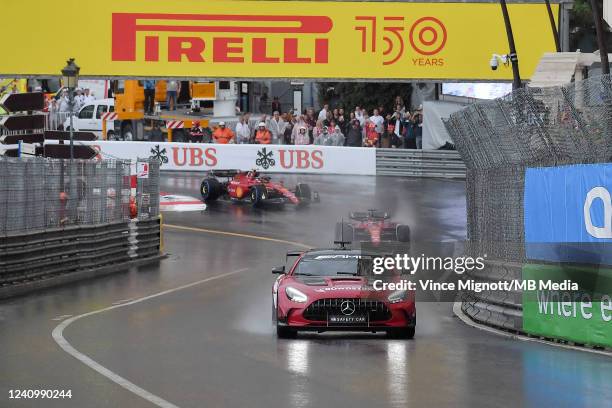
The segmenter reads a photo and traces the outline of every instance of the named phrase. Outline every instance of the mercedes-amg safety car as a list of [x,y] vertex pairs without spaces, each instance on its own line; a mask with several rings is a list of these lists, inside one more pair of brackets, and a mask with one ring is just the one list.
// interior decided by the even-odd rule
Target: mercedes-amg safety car
[[318,198],[318,193],[312,192],[309,186],[303,183],[298,184],[293,190],[284,186],[283,182],[272,181],[270,177],[260,175],[258,171],[222,170],[210,171],[206,178],[202,181],[200,191],[204,201],[209,203],[221,198],[233,201],[246,201],[257,207],[267,203],[274,204],[286,204],[305,205]]
[[344,221],[336,224],[335,234],[336,240],[340,241],[359,242],[370,242],[374,243],[387,242],[410,242],[410,226],[390,221],[388,213],[371,209],[366,212],[350,212],[348,222]]
[[288,338],[295,337],[298,331],[349,331],[386,332],[390,335],[402,338],[411,338],[415,335],[416,311],[413,291],[401,290],[393,291],[381,289],[380,280],[388,282],[396,282],[400,280],[400,275],[393,271],[388,271],[383,275],[374,275],[373,270],[374,255],[368,255],[359,250],[343,248],[288,253],[288,257],[298,257],[288,271],[284,266],[272,269],[272,273],[279,275],[273,286],[273,319],[276,323],[276,333],[279,338]]

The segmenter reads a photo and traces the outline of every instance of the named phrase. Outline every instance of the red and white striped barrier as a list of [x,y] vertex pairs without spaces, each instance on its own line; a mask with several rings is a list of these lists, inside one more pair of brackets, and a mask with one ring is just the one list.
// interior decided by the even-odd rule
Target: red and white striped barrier
[[112,121],[117,120],[118,116],[118,113],[114,112],[106,112],[101,115],[101,120],[104,121]]
[[169,129],[180,129],[184,128],[184,122],[182,121],[176,120],[166,121],[166,128]]

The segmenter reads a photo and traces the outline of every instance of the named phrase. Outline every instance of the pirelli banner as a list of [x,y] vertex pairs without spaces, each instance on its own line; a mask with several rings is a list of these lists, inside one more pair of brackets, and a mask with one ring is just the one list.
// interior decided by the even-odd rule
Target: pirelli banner
[[[102,2],[75,0],[40,1],[36,0],[3,1],[2,14],[11,18],[4,18],[0,30],[9,47],[0,60],[0,76],[58,75],[67,58],[75,57],[83,76],[99,77],[278,78],[511,80],[511,69],[503,66],[493,72],[489,65],[492,54],[507,54],[508,44],[502,14],[498,3],[431,3],[373,2],[183,0],[179,1],[109,0]],[[555,49],[546,9],[543,4],[518,4],[509,5],[523,79],[531,77],[541,56]],[[554,12],[558,15],[558,5],[553,5]]]

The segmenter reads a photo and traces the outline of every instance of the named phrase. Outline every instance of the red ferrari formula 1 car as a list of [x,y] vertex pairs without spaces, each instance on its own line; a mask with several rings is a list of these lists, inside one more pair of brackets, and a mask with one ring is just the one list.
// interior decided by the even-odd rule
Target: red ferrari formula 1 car
[[[281,338],[295,337],[298,331],[351,331],[384,332],[402,338],[411,338],[415,335],[416,315],[414,292],[403,290],[392,291],[380,289],[381,275],[374,275],[372,269],[374,256],[364,254],[359,250],[340,249],[312,250],[301,253],[288,253],[298,258],[288,272],[284,266],[273,269],[272,273],[280,275],[276,280],[273,287],[273,317],[276,322],[277,336]],[[389,272],[385,281],[390,282],[399,280],[399,276],[393,276],[393,272]]]
[[389,214],[371,209],[366,212],[352,212],[349,216],[350,222],[345,222],[337,223],[335,233],[337,241],[362,242],[370,242],[374,243],[387,242],[410,242],[410,230],[409,226],[389,221]]
[[[275,204],[284,204],[288,203],[298,205],[302,205],[310,203],[313,199],[313,194],[310,188],[307,184],[300,183],[292,190],[285,187],[282,182],[273,182],[270,177],[262,176],[255,170],[250,171],[230,170],[217,170],[209,172],[208,177],[202,181],[200,191],[204,201],[208,203],[216,200],[220,198],[224,198],[233,201],[247,201],[256,207],[260,206],[266,203]],[[316,192],[314,198],[318,198]]]

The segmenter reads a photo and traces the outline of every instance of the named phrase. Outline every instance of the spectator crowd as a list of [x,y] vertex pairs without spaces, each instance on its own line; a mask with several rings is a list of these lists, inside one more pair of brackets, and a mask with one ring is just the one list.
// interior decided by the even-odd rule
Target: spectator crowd
[[[326,103],[318,113],[313,108],[309,108],[300,113],[295,110],[283,112],[277,96],[271,104],[272,115],[263,114],[255,120],[250,113],[240,114],[238,123],[229,125],[221,121],[214,129],[203,127],[199,121],[194,121],[192,129],[186,129],[186,141],[201,143],[272,144],[297,145],[313,145],[421,149],[423,118],[422,105],[413,111],[407,109],[401,97],[397,96],[393,102],[394,110],[388,113],[382,105],[369,110],[358,105],[349,111],[340,106],[332,107]],[[55,127],[62,124],[70,109],[70,103],[67,90],[63,89],[58,98],[51,99],[49,109]],[[84,106],[96,100],[94,94],[88,89],[79,89],[75,91],[73,112],[77,112]],[[154,109],[155,89],[155,81],[144,81],[145,101],[145,112],[152,113]],[[176,110],[177,95],[180,90],[180,81],[169,81],[167,85],[167,104],[169,110]]]
[[412,112],[407,109],[401,97],[397,96],[394,101],[394,112],[388,112],[381,106],[368,110],[358,105],[348,113],[341,107],[331,107],[326,103],[318,113],[310,107],[301,113],[294,111],[281,113],[280,104],[276,97],[272,106],[274,110],[271,116],[264,114],[259,120],[252,122],[250,113],[242,114],[233,131],[223,121],[213,130],[201,127],[199,122],[195,122],[188,135],[189,141],[200,142],[250,144],[320,145],[337,146],[421,149],[423,117],[422,105]]

